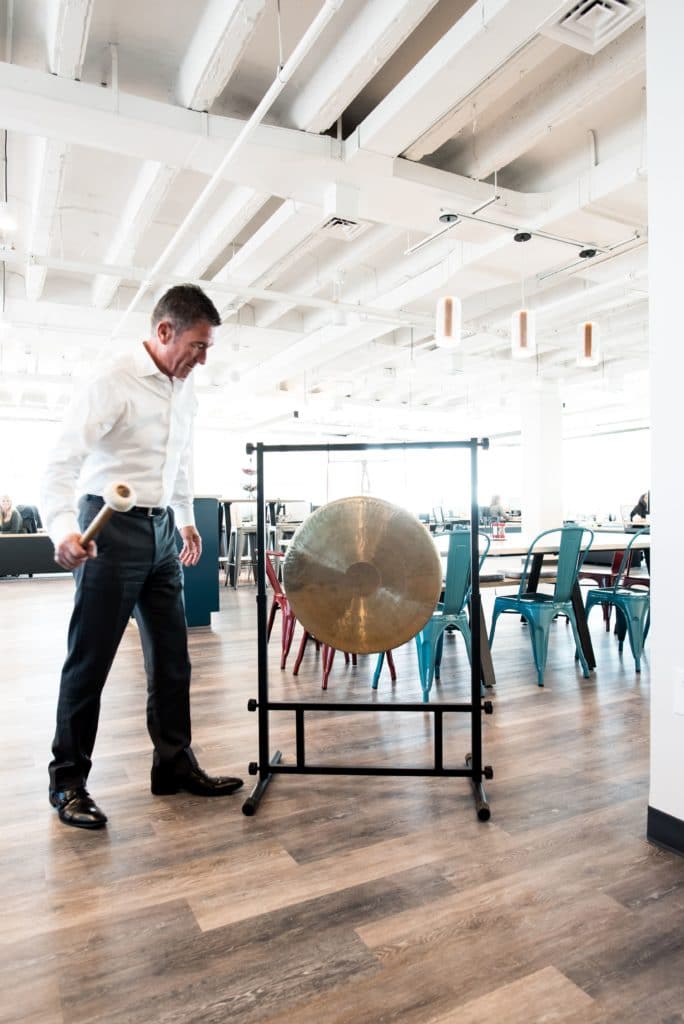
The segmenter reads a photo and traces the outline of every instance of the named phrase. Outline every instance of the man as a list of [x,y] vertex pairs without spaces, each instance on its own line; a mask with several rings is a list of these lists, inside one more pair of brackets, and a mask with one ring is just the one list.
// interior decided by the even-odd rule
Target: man
[[[139,628],[147,678],[147,727],[154,746],[150,789],[157,795],[184,791],[203,796],[223,796],[240,788],[243,780],[227,777],[212,778],[201,770],[191,749],[189,693],[190,675],[181,565],[194,566],[201,556],[201,538],[194,524],[191,484],[192,424],[197,404],[189,377],[196,365],[205,363],[220,316],[210,299],[194,285],[181,285],[166,291],[153,310],[151,338],[97,374],[72,404],[48,464],[43,483],[43,509],[47,529],[54,542],[56,562],[75,573],[76,591],[68,638],[68,654],[62,671],[50,773],[49,799],[64,824],[89,829],[104,827],[107,819],[86,789],[97,729],[101,693],[122,635],[133,612]],[[82,547],[79,537],[102,506],[104,487],[118,480],[133,486],[139,504],[128,513],[115,513],[94,541]],[[176,526],[184,544],[177,555]],[[74,505],[79,482],[78,518]]]

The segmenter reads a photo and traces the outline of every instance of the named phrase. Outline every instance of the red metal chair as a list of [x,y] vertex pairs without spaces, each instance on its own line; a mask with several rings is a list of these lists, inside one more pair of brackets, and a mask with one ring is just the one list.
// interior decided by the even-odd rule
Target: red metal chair
[[[322,645],[322,689],[327,690],[329,676],[337,649],[327,644],[321,644],[308,631],[304,631],[301,639],[297,656],[293,670],[293,674],[297,675],[301,664],[308,640],[314,640],[318,650]],[[391,651],[385,651],[392,681],[396,681],[396,671]],[[343,652],[346,665],[350,662],[355,666],[357,662],[357,655],[353,653]],[[379,676],[379,670],[382,666],[381,660],[375,676]],[[374,678],[373,686],[377,687],[377,679]]]
[[281,584],[273,562],[273,558],[281,558],[283,554],[273,551],[265,551],[265,565],[267,577],[273,592],[273,597],[269,613],[267,628],[267,637],[270,639],[276,613],[280,608],[281,614],[281,659],[280,664],[281,670],[285,668],[287,658],[292,644],[296,622],[296,618]]

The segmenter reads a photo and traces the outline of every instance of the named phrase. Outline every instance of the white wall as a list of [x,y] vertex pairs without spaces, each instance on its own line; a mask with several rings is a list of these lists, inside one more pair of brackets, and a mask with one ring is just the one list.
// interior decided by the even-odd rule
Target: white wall
[[684,37],[684,4],[665,0],[649,0],[647,9],[648,155],[649,179],[649,261],[653,500],[652,537],[654,577],[651,644],[652,697],[651,702],[651,763],[650,806],[684,821],[684,692],[680,704],[681,713],[675,713],[675,696],[678,686],[684,688],[684,649],[681,642],[682,587],[680,557],[673,545],[684,503],[684,476],[681,453],[684,364],[682,293],[684,262],[684,205],[681,200],[682,169],[684,165],[684,137],[681,126],[684,67],[681,44]]

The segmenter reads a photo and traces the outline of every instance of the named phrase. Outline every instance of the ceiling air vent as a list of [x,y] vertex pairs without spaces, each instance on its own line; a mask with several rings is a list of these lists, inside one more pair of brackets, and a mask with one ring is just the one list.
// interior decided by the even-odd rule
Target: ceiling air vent
[[325,232],[326,236],[346,241],[350,241],[356,238],[365,230],[368,225],[363,222],[359,222],[336,216],[333,216],[323,225],[321,230]]
[[547,26],[542,30],[542,34],[590,54],[595,54],[624,31],[628,27],[644,16],[645,10],[645,0],[580,0],[554,24]]

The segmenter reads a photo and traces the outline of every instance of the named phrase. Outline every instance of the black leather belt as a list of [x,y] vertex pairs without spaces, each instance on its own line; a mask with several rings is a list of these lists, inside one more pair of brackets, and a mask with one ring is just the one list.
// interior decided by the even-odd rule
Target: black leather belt
[[[163,515],[167,512],[167,507],[159,507],[133,506],[126,515],[134,513],[139,515],[143,515],[147,517],[155,517]],[[103,505],[104,501],[101,495],[86,494],[85,497],[88,501],[96,501]]]
[[167,507],[155,507],[135,506],[130,509],[128,514],[135,513],[151,517],[161,516],[167,512]]

